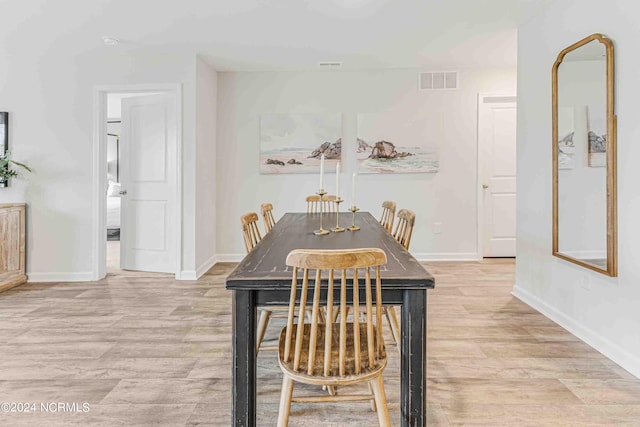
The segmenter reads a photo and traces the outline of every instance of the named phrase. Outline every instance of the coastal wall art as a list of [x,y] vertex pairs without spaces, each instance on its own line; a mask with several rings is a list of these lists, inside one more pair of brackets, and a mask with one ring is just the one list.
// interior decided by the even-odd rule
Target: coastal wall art
[[260,116],[260,174],[318,173],[321,155],[324,154],[326,171],[334,171],[336,165],[341,158],[342,113],[334,113],[330,114],[264,114]]
[[575,161],[574,156],[575,152],[574,135],[575,137],[574,120],[574,108],[570,107],[558,107],[558,169],[573,169],[575,165]]
[[606,126],[606,113],[604,107],[587,106],[587,113],[588,135],[588,165],[591,167],[606,167],[606,135],[607,131]]
[[406,111],[398,111],[391,110],[380,113],[370,114],[357,114],[358,130],[356,148],[359,173],[422,173],[437,172],[439,168],[438,143],[443,139],[444,127],[444,119],[441,111],[428,116],[421,114],[411,117],[406,115]]

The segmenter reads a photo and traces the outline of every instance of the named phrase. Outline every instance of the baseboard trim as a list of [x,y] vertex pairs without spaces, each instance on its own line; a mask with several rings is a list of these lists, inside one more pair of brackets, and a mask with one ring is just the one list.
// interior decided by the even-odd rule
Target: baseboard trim
[[478,261],[478,253],[411,253],[417,260],[422,262],[429,261]]
[[240,254],[218,254],[216,257],[216,262],[239,262],[246,256],[245,252]]
[[217,261],[217,257],[216,255],[212,255],[211,257],[204,262],[197,268],[195,273],[196,273],[197,278],[199,278],[205,274]]
[[559,311],[528,291],[521,288],[516,285],[513,289],[512,294],[526,304],[530,306],[556,323],[616,363],[636,377],[640,379],[640,358],[630,353],[618,345],[590,329],[585,327],[572,318]]
[[95,281],[94,277],[92,272],[53,272],[45,273],[27,272],[28,283],[57,282],[84,282]]
[[198,276],[197,278],[196,271],[194,270],[183,270],[177,275],[176,276],[176,280],[197,280]]

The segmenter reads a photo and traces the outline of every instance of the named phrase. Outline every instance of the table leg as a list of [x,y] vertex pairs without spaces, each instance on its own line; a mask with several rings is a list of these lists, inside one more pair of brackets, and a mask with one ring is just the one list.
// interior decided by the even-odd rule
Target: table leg
[[255,293],[251,291],[233,290],[233,296],[232,335],[233,351],[232,422],[232,426],[254,427],[256,423],[256,346],[255,322],[256,318]]
[[426,387],[427,375],[426,371],[427,343],[427,330],[426,326],[427,310],[427,289],[410,289],[403,292],[403,300],[401,322],[402,348],[401,371],[401,396],[402,426],[413,427],[427,426],[426,393]]

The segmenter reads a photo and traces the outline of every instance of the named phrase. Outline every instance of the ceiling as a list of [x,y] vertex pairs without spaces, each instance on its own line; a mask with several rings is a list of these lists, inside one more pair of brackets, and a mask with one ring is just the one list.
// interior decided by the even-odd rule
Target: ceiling
[[[480,67],[508,67],[516,65],[516,27],[553,0],[191,0],[173,1],[151,0],[0,0],[8,11],[0,32],[19,31],[24,26],[38,32],[43,22],[56,22],[61,35],[73,34],[76,41],[86,49],[108,49],[157,51],[182,50],[198,53],[217,70],[285,70],[317,69],[320,61],[341,61],[344,69]],[[113,47],[102,46],[101,36],[111,36],[121,40],[120,45]],[[48,39],[58,37],[55,33],[47,34]]]

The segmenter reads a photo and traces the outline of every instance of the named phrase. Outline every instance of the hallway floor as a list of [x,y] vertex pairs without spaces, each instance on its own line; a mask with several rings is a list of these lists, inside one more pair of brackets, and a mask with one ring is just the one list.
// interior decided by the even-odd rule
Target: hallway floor
[[[26,284],[0,295],[0,402],[37,403],[36,413],[5,413],[0,410],[0,426],[128,426],[141,425],[192,426],[199,425],[226,426],[230,425],[231,325],[231,292],[224,290],[224,280],[234,264],[218,264],[197,282],[175,281],[171,276],[143,277],[108,276],[104,281],[89,283]],[[640,381],[510,294],[514,280],[514,261],[497,259],[478,263],[427,263],[427,268],[436,278],[436,289],[429,292],[428,385],[429,425],[539,426],[544,425],[640,425]],[[368,403],[310,405],[294,404],[290,426],[375,426],[377,420]],[[277,414],[281,375],[273,352],[260,352],[258,375],[258,426],[274,425]],[[388,348],[389,364],[384,376],[393,424],[399,426],[399,360],[394,348]],[[39,403],[79,403],[79,412],[42,413]],[[275,337],[279,329],[275,323],[268,331],[268,337]],[[84,402],[88,403],[88,412],[82,412]]]

